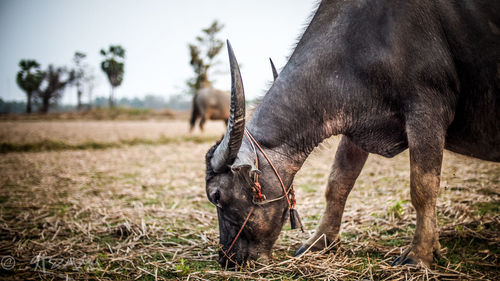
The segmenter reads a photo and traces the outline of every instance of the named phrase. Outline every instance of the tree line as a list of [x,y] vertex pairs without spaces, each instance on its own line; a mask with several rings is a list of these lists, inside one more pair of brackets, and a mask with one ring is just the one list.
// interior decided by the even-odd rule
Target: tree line
[[[30,59],[24,59],[19,62],[20,69],[17,74],[16,79],[17,84],[26,94],[27,99],[26,106],[26,113],[32,113],[34,104],[36,105],[40,113],[47,113],[50,107],[55,106],[67,87],[75,87],[77,91],[77,109],[82,110],[82,97],[85,88],[90,101],[92,98],[92,92],[95,85],[95,77],[89,67],[85,62],[86,54],[76,51],[73,57],[73,64],[71,68],[65,67],[58,67],[50,64],[46,69],[42,70],[41,66],[36,60]],[[114,107],[114,97],[115,89],[121,85],[124,75],[125,49],[119,45],[110,45],[108,49],[101,49],[100,53],[103,58],[100,66],[101,70],[105,73],[111,86],[108,102],[109,108]]]
[[[89,101],[87,107],[91,107],[96,100],[92,100],[92,93],[95,86],[95,76],[86,62],[86,53],[76,51],[73,57],[73,63],[71,67],[58,67],[50,64],[43,71],[38,61],[31,59],[24,59],[19,62],[20,69],[17,74],[16,81],[18,85],[26,94],[26,113],[32,113],[35,104],[39,112],[46,113],[57,105],[66,88],[75,86],[77,94],[77,110],[83,110],[82,98],[85,91]],[[224,46],[224,41],[217,38],[217,34],[223,29],[224,25],[215,20],[209,27],[202,29],[202,34],[196,37],[196,41],[189,44],[190,62],[194,72],[194,76],[186,81],[189,93],[193,94],[201,88],[210,87],[214,81],[209,78],[209,72],[218,62],[214,60]],[[111,87],[107,103],[110,108],[116,106],[115,91],[123,82],[126,50],[120,45],[111,45],[106,49],[101,49],[100,54],[103,59],[99,67],[106,75]],[[175,107],[184,107],[183,101]],[[98,105],[102,107],[102,99],[98,100]],[[137,100],[131,103],[141,103]],[[122,100],[121,104],[128,102]],[[5,107],[6,103],[2,101]]]
[[[114,103],[115,107],[125,107],[143,109],[150,109],[157,110],[165,108],[182,111],[191,109],[191,97],[183,93],[173,95],[166,97],[162,95],[148,94],[142,97],[134,97],[130,98],[124,97],[115,99]],[[17,114],[26,112],[27,105],[26,101],[5,101],[0,98],[0,114]],[[82,102],[82,107],[87,109],[92,108],[105,108],[109,106],[109,101],[108,97],[96,97],[83,103]],[[78,105],[70,105],[57,103],[59,104],[52,105],[50,109],[51,112],[59,112],[78,111]],[[32,109],[37,112],[38,105]]]

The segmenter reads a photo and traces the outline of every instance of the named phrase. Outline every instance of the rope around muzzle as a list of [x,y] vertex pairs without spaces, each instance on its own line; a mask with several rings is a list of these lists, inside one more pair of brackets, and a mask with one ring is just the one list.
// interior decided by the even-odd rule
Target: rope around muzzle
[[[278,179],[284,192],[283,196],[270,200],[266,200],[266,196],[262,192],[262,188],[258,179],[259,175],[256,173],[254,178],[254,182],[252,188],[254,195],[253,201],[254,205],[262,205],[280,200],[286,197],[290,212],[290,217],[291,229],[295,229],[300,228],[302,232],[304,232],[300,217],[295,207],[296,201],[293,185],[290,185],[288,192],[277,170],[267,155],[259,144],[255,139],[247,128],[244,129],[245,136],[252,146],[255,156],[255,163],[256,169],[259,169],[259,161],[257,151],[255,147],[256,146],[270,165]],[[236,242],[243,230],[256,206],[252,206],[240,229],[227,250],[223,252],[226,257],[231,258],[227,255],[228,254]]]

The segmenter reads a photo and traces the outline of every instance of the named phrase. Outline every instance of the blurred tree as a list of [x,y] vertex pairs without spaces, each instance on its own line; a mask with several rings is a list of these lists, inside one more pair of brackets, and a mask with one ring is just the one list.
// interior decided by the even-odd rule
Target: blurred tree
[[86,90],[88,98],[88,109],[92,109],[93,99],[93,93],[97,83],[97,78],[95,74],[95,72],[93,68],[88,68],[84,79],[84,82],[86,86]]
[[105,49],[101,49],[100,54],[104,57],[104,61],[102,61],[101,66],[102,71],[105,72],[111,85],[111,91],[109,99],[109,106],[110,108],[114,106],[114,89],[119,86],[120,86],[123,80],[124,73],[124,69],[125,49],[119,45],[111,45],[107,52]]
[[190,93],[193,94],[198,90],[204,87],[211,85],[212,81],[209,80],[208,75],[208,71],[214,64],[214,59],[224,46],[224,42],[216,37],[217,33],[223,29],[224,25],[220,24],[216,19],[208,28],[202,29],[202,35],[196,37],[196,43],[192,44],[189,44],[190,56],[191,58],[190,63],[195,73],[195,77],[188,80],[187,84],[190,89]]
[[32,100],[33,96],[39,88],[42,82],[44,77],[44,73],[40,69],[40,64],[34,60],[21,60],[19,63],[19,67],[22,69],[17,73],[17,77],[16,79],[17,83],[22,90],[26,92],[27,98],[27,102],[26,113],[32,113]]
[[48,113],[50,105],[57,104],[57,102],[62,95],[63,91],[66,86],[74,81],[75,77],[75,71],[68,71],[62,67],[55,67],[52,65],[50,65],[45,73],[45,82],[42,84],[45,84],[45,89],[41,89],[37,90],[37,97],[41,102],[40,113]]
[[74,69],[74,75],[73,84],[75,85],[77,92],[77,109],[79,112],[82,108],[82,104],[81,99],[83,91],[82,87],[85,80],[87,66],[83,63],[84,58],[85,60],[86,54],[84,53],[76,51],[73,57]]

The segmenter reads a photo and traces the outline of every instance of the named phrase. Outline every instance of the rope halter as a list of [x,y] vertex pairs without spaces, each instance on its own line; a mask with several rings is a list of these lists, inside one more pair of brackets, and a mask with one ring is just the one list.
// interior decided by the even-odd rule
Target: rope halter
[[303,226],[297,211],[295,208],[295,203],[296,203],[294,190],[292,183],[287,190],[277,170],[265,152],[247,128],[245,128],[245,136],[251,145],[255,155],[255,165],[258,170],[259,168],[259,160],[256,147],[257,147],[273,170],[279,181],[283,190],[284,194],[281,196],[273,199],[267,200],[265,195],[262,192],[262,188],[259,182],[259,175],[255,174],[253,185],[251,187],[254,194],[253,201],[254,206],[250,210],[241,227],[230,246],[224,254],[229,253],[236,242],[248,221],[256,206],[260,206],[286,198],[290,212],[291,229],[299,228],[303,231]]

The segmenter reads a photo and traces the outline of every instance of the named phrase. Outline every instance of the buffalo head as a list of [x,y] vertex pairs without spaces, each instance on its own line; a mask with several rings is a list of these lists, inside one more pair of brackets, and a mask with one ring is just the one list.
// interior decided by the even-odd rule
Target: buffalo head
[[270,257],[272,247],[278,236],[287,217],[288,206],[286,200],[277,200],[268,204],[260,205],[254,203],[254,193],[252,189],[255,177],[259,174],[259,182],[265,195],[269,198],[277,198],[283,195],[283,191],[275,187],[280,185],[273,171],[268,164],[261,160],[258,170],[255,164],[256,156],[249,141],[245,136],[245,102],[244,91],[239,67],[229,42],[227,42],[230,62],[232,84],[230,108],[230,116],[228,122],[228,127],[223,139],[211,148],[206,155],[206,190],[208,199],[217,207],[220,237],[219,263],[224,267],[231,267],[249,260],[261,259],[265,260]]

